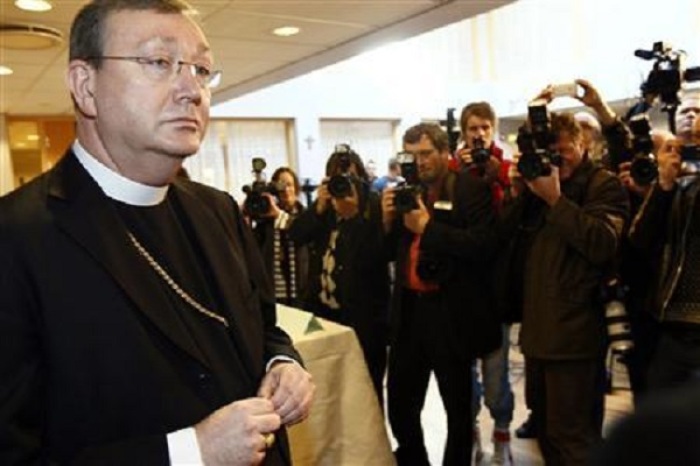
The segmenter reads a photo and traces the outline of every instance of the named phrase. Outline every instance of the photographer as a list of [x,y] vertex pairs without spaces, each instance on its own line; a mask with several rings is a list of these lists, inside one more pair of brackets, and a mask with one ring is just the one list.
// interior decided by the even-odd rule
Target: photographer
[[[503,287],[496,296],[512,296],[509,305],[522,313],[521,344],[526,360],[529,382],[537,387],[528,401],[535,417],[540,448],[547,464],[585,465],[591,448],[600,439],[601,433],[595,407],[602,404],[603,391],[599,389],[602,363],[607,346],[603,307],[599,297],[599,289],[605,273],[614,259],[628,212],[627,198],[618,179],[596,166],[586,157],[580,125],[570,114],[549,114],[544,122],[531,120],[535,112],[530,112],[529,131],[543,131],[535,139],[547,142],[534,154],[523,153],[511,172],[513,176],[512,202],[504,208],[500,229],[506,254],[498,265],[503,273],[496,285]],[[521,162],[529,155],[542,157],[537,173]]]
[[[510,424],[513,418],[514,398],[509,378],[508,355],[510,344],[510,322],[502,324],[503,336],[500,348],[477,360],[472,366],[473,387],[472,396],[472,417],[474,424],[474,456],[478,461],[483,456],[478,418],[482,396],[494,423],[492,464],[511,465],[513,461],[510,443]],[[460,127],[464,146],[456,151],[461,167],[476,176],[481,178],[490,185],[495,209],[500,209],[505,193],[510,184],[508,173],[510,162],[503,160],[503,151],[494,142],[497,121],[495,112],[489,102],[473,102],[463,107],[460,118]],[[480,383],[476,368],[479,363],[482,382]]]
[[700,273],[698,255],[700,248],[697,209],[697,194],[700,189],[697,173],[686,173],[688,161],[684,161],[681,153],[683,148],[700,142],[700,119],[695,118],[692,130],[684,129],[681,124],[677,127],[681,135],[675,140],[667,141],[659,153],[659,177],[634,220],[630,233],[630,240],[637,247],[654,251],[659,265],[654,277],[653,302],[652,311],[661,324],[661,335],[649,371],[649,391],[655,391],[671,388],[696,378],[700,367],[700,294],[695,284]]
[[347,145],[339,144],[326,163],[326,177],[317,189],[316,201],[291,224],[289,232],[290,238],[297,244],[309,245],[309,265],[308,288],[304,298],[304,309],[324,318],[352,327],[358,336],[379,402],[383,406],[383,378],[386,370],[388,322],[389,280],[387,259],[383,247],[382,214],[378,195],[370,191],[366,172],[360,156]]
[[447,134],[436,124],[419,124],[407,130],[403,138],[403,149],[414,158],[422,191],[421,195],[413,194],[414,205],[410,209],[398,194],[408,192],[400,187],[386,189],[381,197],[387,239],[396,258],[396,279],[392,301],[392,334],[387,387],[389,420],[399,448],[395,452],[398,465],[420,466],[429,464],[421,423],[421,415],[431,372],[434,372],[447,416],[447,439],[443,460],[444,465],[463,466],[471,463],[472,425],[470,410],[471,372],[467,370],[473,359],[499,348],[501,334],[498,319],[492,312],[488,287],[489,264],[495,248],[493,232],[494,212],[488,184],[466,172],[456,173],[447,169],[450,155]]
[[275,192],[276,196],[269,192],[261,193],[268,201],[269,209],[258,218],[252,222],[253,232],[262,252],[267,270],[274,283],[276,302],[295,307],[302,307],[301,299],[304,295],[307,286],[308,274],[308,251],[306,246],[301,246],[292,241],[289,234],[289,229],[294,220],[304,211],[304,207],[298,199],[300,188],[298,177],[292,169],[287,167],[280,167],[273,173],[270,184]]

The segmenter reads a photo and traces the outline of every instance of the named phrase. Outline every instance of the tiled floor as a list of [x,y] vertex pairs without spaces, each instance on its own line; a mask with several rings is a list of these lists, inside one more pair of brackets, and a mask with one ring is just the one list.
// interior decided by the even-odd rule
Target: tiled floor
[[[445,415],[435,381],[431,380],[425,408],[422,416],[426,442],[431,463],[436,466],[441,464],[442,452],[446,435]],[[612,393],[606,397],[606,414],[605,423],[606,427],[619,418],[632,410],[632,402],[625,370],[623,364],[614,364],[613,381],[616,388]],[[524,361],[517,345],[517,327],[512,330],[510,358],[510,377],[516,401],[512,431],[519,426],[527,416],[527,412],[524,401]],[[519,466],[540,466],[544,464],[540,454],[535,440],[526,440],[516,439],[513,433],[512,447],[515,464]],[[480,464],[489,465],[491,450],[490,441],[493,425],[487,410],[482,409],[479,418],[485,456]]]

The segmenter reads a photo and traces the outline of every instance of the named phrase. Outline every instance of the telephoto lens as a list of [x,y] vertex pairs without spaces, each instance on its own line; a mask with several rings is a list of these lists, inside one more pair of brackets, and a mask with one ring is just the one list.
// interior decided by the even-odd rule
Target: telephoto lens
[[623,302],[617,298],[613,298],[605,304],[605,320],[607,329],[609,344],[612,351],[619,353],[626,353],[632,349],[634,345],[632,338],[629,319]]

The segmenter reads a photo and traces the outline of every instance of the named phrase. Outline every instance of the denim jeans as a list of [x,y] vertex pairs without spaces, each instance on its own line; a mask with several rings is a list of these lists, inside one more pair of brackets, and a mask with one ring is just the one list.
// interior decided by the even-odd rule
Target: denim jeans
[[[471,368],[472,372],[472,414],[475,425],[481,406],[481,400],[482,396],[494,422],[496,430],[508,430],[513,417],[514,403],[514,397],[509,378],[508,354],[510,343],[510,325],[503,325],[503,337],[501,347],[482,358],[475,361]],[[477,374],[477,366],[480,362],[481,366],[481,383]]]

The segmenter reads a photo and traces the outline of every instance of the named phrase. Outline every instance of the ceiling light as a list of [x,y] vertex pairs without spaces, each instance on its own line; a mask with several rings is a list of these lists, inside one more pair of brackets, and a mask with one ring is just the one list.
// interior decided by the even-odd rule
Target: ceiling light
[[35,134],[28,134],[26,137],[27,140],[30,141],[38,141],[39,139],[39,135]]
[[44,26],[28,24],[0,24],[0,48],[23,50],[33,50],[49,48],[63,43],[63,34],[58,30]]
[[300,28],[293,26],[283,26],[285,27],[280,27],[275,29],[272,31],[275,35],[283,37],[287,37],[295,35],[299,33],[300,32]]
[[15,6],[21,9],[28,11],[42,12],[51,10],[53,8],[52,4],[48,1],[44,0],[15,0]]
[[0,65],[0,76],[4,76],[13,74],[13,70],[11,68],[4,66]]

